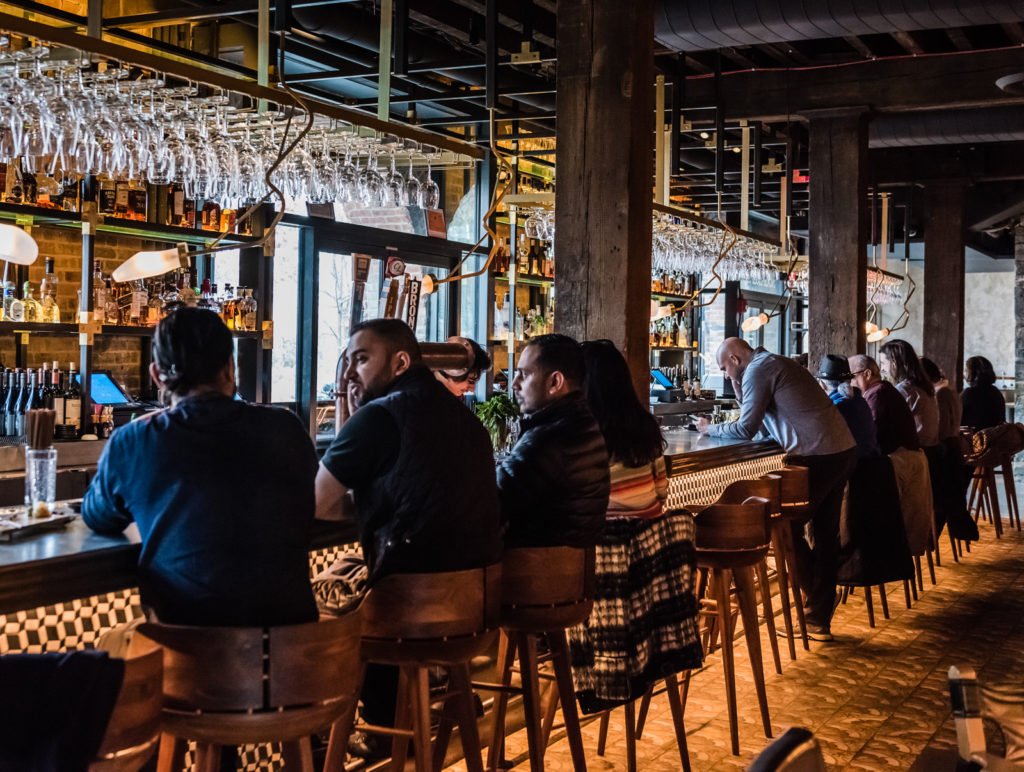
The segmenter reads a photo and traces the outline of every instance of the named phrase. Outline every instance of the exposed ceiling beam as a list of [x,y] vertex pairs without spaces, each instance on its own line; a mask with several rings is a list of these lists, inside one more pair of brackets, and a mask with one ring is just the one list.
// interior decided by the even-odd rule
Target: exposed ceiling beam
[[1011,41],[1017,44],[1024,44],[1024,26],[1019,22],[1009,22],[1001,25],[1003,30],[1007,35]]
[[[944,56],[867,61],[839,67],[827,67],[802,70],[737,72],[724,75],[721,80],[721,100],[726,120],[753,119],[770,122],[791,121],[805,111],[867,106],[881,112],[893,112],[1022,104],[1024,98],[1005,93],[994,85],[998,78],[1021,70],[1021,52],[1015,49],[997,51],[955,53]],[[708,107],[716,104],[716,85],[712,78],[688,78],[686,86],[687,107]]]
[[750,69],[755,69],[757,65],[752,61],[741,53],[735,48],[722,48],[721,50],[722,56],[727,59],[742,67]]
[[869,180],[875,185],[885,185],[957,179],[981,182],[1024,179],[1024,142],[1002,143],[909,148],[888,148],[871,150],[869,156]]
[[[103,18],[104,27],[114,27],[124,29],[130,29],[163,26],[185,22],[196,21],[258,13],[257,5],[251,0],[230,0],[220,4],[187,4],[152,12]],[[337,4],[337,0],[295,0],[289,5],[294,8]],[[271,3],[271,13],[275,10]]]
[[907,53],[917,56],[923,54],[924,50],[911,33],[903,31],[894,31],[889,34]]
[[964,29],[959,27],[950,28],[945,31],[947,36],[957,49],[961,51],[971,50],[973,47]]
[[874,52],[859,36],[854,35],[842,38],[846,42],[866,59],[874,59],[878,57]]

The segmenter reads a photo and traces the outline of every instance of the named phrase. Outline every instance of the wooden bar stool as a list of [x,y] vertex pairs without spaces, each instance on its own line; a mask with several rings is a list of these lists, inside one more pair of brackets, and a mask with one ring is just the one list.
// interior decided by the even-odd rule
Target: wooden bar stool
[[733,631],[730,595],[730,583],[735,582],[737,594],[765,735],[772,737],[765,686],[754,589],[754,568],[766,555],[770,545],[768,499],[751,498],[740,504],[714,504],[696,513],[696,541],[698,566],[708,571],[711,591],[715,601],[717,627],[720,631],[732,750],[735,755],[739,755],[738,728],[733,651]]
[[358,610],[341,617],[314,623],[264,628],[231,628],[189,627],[147,623],[140,626],[138,634],[162,646],[164,669],[162,727],[158,772],[181,772],[188,739],[197,741],[197,769],[201,772],[217,772],[222,747],[269,742],[281,743],[286,769],[313,772],[309,735],[331,726],[334,755],[329,751],[325,771],[337,772],[343,768],[344,753],[363,674],[359,656],[361,616]]
[[[743,480],[732,483],[724,490],[716,503],[723,504],[741,504],[749,498],[764,498],[767,502],[769,517],[776,516],[781,512],[781,477],[777,475],[765,475],[755,480]],[[764,616],[769,635],[775,668],[778,674],[782,673],[781,662],[771,597],[771,588],[768,578],[767,553],[754,568]],[[791,621],[788,630],[792,659],[796,659],[792,645]]]
[[802,583],[796,558],[796,538],[803,538],[798,529],[802,529],[810,517],[809,471],[807,467],[789,465],[772,473],[780,478],[780,511],[771,519],[772,543],[776,555],[777,569],[780,563],[785,574],[780,573],[780,594],[791,657],[795,657],[795,649],[793,641],[793,628],[790,607],[790,588],[804,650],[809,650],[802,592]]
[[[594,572],[594,548],[546,547],[507,550],[503,558],[500,621],[502,636],[499,646],[498,669],[499,685],[476,684],[477,688],[495,689],[494,724],[486,768],[493,770],[499,767],[504,755],[505,721],[511,682],[514,661],[518,655],[531,770],[542,772],[547,741],[555,708],[560,699],[574,768],[578,772],[586,769],[582,739],[573,683],[566,629],[586,621],[593,607]],[[546,638],[556,683],[548,702],[548,715],[541,720],[537,642],[542,635]]]
[[158,647],[150,645],[147,652],[126,659],[123,681],[99,750],[94,761],[89,764],[88,772],[135,772],[145,765],[156,751],[160,738],[160,724],[163,701],[163,653]]
[[[470,660],[484,652],[497,635],[501,594],[501,563],[483,568],[441,573],[397,574],[384,577],[374,584],[361,606],[364,622],[361,651],[364,661],[397,666],[400,672],[394,728],[360,724],[362,731],[392,736],[392,772],[404,769],[410,738],[413,743],[416,772],[442,768],[452,721],[457,721],[468,771],[482,772],[483,768],[469,667]],[[452,688],[445,697],[445,714],[433,755],[431,751],[428,669],[439,665],[448,669]]]

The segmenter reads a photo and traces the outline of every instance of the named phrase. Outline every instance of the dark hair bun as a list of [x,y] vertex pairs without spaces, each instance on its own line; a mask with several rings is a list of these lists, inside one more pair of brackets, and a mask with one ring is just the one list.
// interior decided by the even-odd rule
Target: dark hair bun
[[153,339],[152,349],[153,359],[161,373],[161,380],[165,389],[179,396],[183,396],[198,387],[213,383],[226,365],[232,360],[234,353],[233,339],[230,332],[218,314],[209,310],[190,307],[180,307],[172,312],[159,323]]

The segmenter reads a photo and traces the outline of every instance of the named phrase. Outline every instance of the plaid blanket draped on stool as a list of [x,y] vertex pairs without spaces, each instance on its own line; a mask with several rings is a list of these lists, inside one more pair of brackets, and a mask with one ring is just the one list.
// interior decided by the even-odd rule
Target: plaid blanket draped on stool
[[651,685],[665,676],[701,666],[703,655],[697,627],[698,608],[694,590],[696,567],[694,518],[687,510],[672,510],[655,519],[609,519],[596,550],[596,574],[594,606],[588,621],[568,630],[576,695],[583,713],[594,713],[642,696]]

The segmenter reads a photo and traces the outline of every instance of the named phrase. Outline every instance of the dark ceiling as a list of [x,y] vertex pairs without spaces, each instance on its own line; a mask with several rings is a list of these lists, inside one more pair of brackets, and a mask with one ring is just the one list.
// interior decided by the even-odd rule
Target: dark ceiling
[[[667,82],[665,125],[675,126],[671,192],[674,202],[735,217],[740,207],[740,138],[740,117],[749,117],[759,139],[763,169],[777,169],[761,174],[755,219],[769,229],[780,210],[782,174],[806,175],[808,168],[807,132],[798,101],[780,108],[753,104],[774,84],[798,94],[801,82],[811,97],[844,87],[870,69],[909,89],[932,68],[954,67],[945,84],[953,87],[959,72],[987,78],[979,62],[1015,61],[1024,69],[1024,3],[989,0],[902,0],[903,16],[841,17],[857,4],[828,0],[809,4],[800,0],[659,0],[655,10],[655,65]],[[482,142],[487,141],[489,107],[494,106],[501,131],[520,137],[555,136],[555,0],[395,0],[390,116]],[[886,104],[887,87],[860,97],[875,110],[870,167],[876,183],[915,208],[914,187],[927,179],[929,163],[920,159],[907,167],[904,180],[892,177],[893,159],[924,151],[961,170],[971,183],[972,245],[1003,257],[1013,252],[1003,229],[1024,198],[1016,181],[1024,178],[1024,153],[1005,160],[978,147],[1024,140],[1024,94],[1010,96],[964,82],[964,93],[985,91],[987,100],[958,104],[959,120],[953,123],[940,90],[930,111],[914,118],[899,114],[900,104]],[[290,83],[314,95],[377,111],[380,4],[376,0],[294,0],[291,4],[285,73]],[[107,30],[127,37],[154,26],[162,46],[174,48],[170,31],[190,22],[214,29],[212,55],[242,70],[253,66],[251,45],[230,43],[229,28],[255,30],[255,0],[188,1],[163,0],[154,12],[104,19]],[[800,225],[807,206],[807,183],[790,185],[791,210]],[[722,111],[723,174],[716,184],[715,124]],[[766,12],[791,5],[784,19]],[[1006,131],[987,132],[996,120]],[[709,49],[722,41],[740,43]]]

